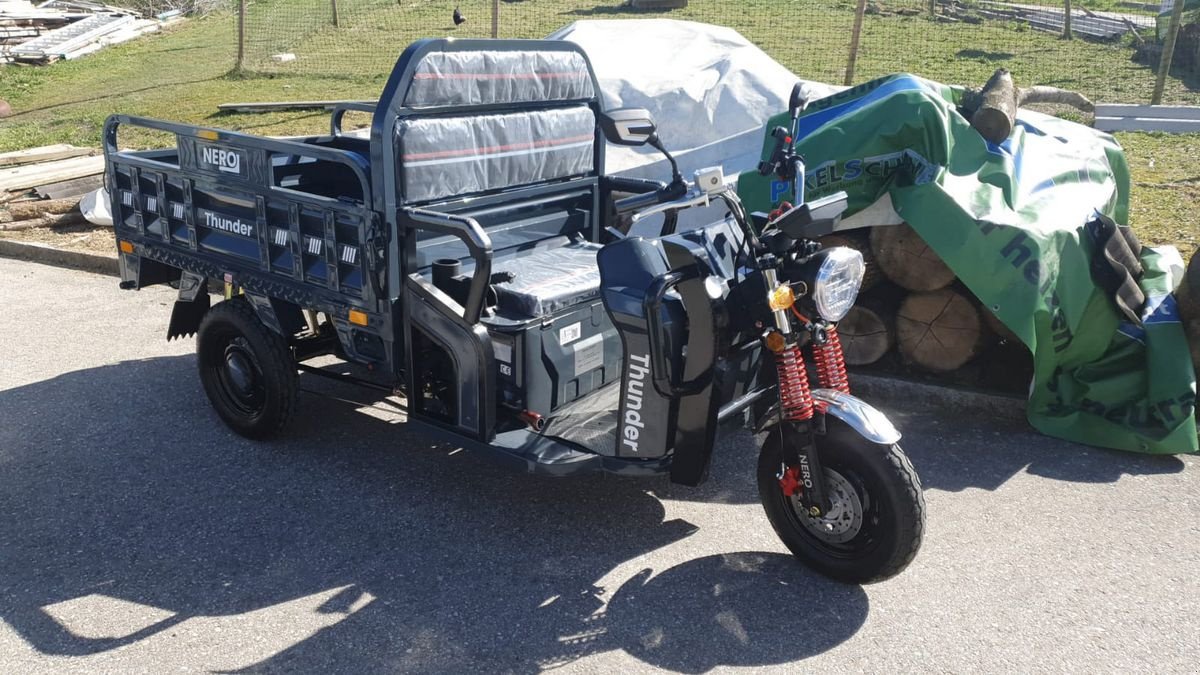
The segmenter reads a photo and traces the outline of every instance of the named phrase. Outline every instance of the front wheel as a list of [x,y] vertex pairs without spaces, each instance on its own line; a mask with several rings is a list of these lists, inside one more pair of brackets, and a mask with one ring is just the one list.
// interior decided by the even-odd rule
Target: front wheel
[[808,516],[798,493],[790,497],[784,494],[778,477],[783,457],[779,427],[770,429],[759,456],[757,479],[761,500],[768,518],[781,540],[796,557],[822,574],[846,583],[867,583],[880,581],[898,574],[913,560],[920,546],[924,529],[925,505],[919,479],[910,462],[898,445],[882,446],[868,441],[830,418],[828,434],[815,437],[831,508],[823,517]]

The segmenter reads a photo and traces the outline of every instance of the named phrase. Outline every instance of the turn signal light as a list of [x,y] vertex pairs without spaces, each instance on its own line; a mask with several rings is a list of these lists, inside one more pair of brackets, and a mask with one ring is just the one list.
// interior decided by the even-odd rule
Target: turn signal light
[[795,300],[794,294],[790,286],[786,285],[781,285],[770,292],[768,296],[769,306],[772,311],[779,311],[788,309],[794,304]]
[[356,310],[349,310],[348,317],[349,322],[357,325],[364,326],[368,326],[368,316],[363,312]]
[[124,240],[119,240],[119,248],[121,252],[128,254],[134,253],[134,246],[131,242]]

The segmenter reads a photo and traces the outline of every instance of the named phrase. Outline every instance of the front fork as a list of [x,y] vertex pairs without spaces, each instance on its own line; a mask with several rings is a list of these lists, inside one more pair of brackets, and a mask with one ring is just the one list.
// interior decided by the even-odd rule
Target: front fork
[[[825,404],[813,400],[809,376],[798,337],[792,330],[792,321],[787,309],[772,310],[776,332],[768,333],[767,348],[775,357],[779,399],[779,423],[775,428],[780,437],[783,459],[777,478],[784,495],[790,497],[798,492],[802,503],[810,516],[819,517],[828,512],[829,507],[824,476],[817,450],[816,437],[825,433]],[[850,393],[844,359],[836,327],[809,323],[804,328],[809,332],[819,387]],[[775,288],[778,282],[774,270],[766,270],[765,275],[769,288]]]

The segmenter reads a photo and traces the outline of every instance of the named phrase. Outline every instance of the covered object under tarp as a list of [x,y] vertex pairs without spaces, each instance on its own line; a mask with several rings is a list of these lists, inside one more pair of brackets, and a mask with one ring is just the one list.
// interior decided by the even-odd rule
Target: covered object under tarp
[[[1113,137],[1081,125],[1023,110],[1011,138],[998,145],[985,142],[958,111],[962,90],[909,75],[895,75],[849,89],[806,83],[816,100],[804,117],[796,146],[808,159],[807,198],[846,189],[852,200],[842,229],[907,221],[969,287],[1034,353],[1035,370],[1027,411],[1031,424],[1049,435],[1100,446],[1152,453],[1197,452],[1195,380],[1173,293],[1183,269],[1178,252],[1169,247],[1145,248],[1139,258],[1146,272],[1138,283],[1147,301],[1136,321],[1125,317],[1094,282],[1090,270],[1096,251],[1085,229],[1098,213],[1124,225],[1128,217],[1129,177],[1123,153]],[[751,171],[767,149],[765,130],[785,122],[786,99],[797,77],[731,30],[682,21],[580,21],[554,34],[581,44],[594,64],[608,107],[639,106],[652,110],[670,149],[679,149],[685,171],[720,163],[729,175],[742,172],[739,190],[751,210],[768,210],[786,195],[778,184]],[[647,153],[611,153],[608,171],[662,179],[667,169]]]

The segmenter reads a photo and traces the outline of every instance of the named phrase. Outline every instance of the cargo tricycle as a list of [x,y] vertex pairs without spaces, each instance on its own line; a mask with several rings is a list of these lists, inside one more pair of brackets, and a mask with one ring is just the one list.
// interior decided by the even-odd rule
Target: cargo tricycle
[[[105,126],[106,180],[113,210],[123,289],[171,283],[179,288],[167,337],[196,336],[199,379],[218,416],[238,434],[261,439],[279,432],[295,409],[299,377],[339,378],[401,396],[409,424],[532,473],[567,475],[596,470],[627,475],[669,475],[672,481],[693,486],[705,481],[721,423],[748,419],[763,440],[756,471],[760,496],[769,520],[787,547],[806,564],[836,579],[863,583],[893,576],[911,561],[921,542],[925,508],[917,475],[898,445],[900,434],[883,414],[851,395],[835,324],[854,303],[864,268],[860,254],[845,248],[822,249],[814,239],[832,229],[845,207],[844,194],[805,204],[802,162],[782,139],[763,167],[796,181],[794,204],[770,214],[748,214],[719,168],[700,170],[688,181],[675,169],[660,182],[604,175],[605,143],[653,146],[671,158],[644,109],[605,110],[587,54],[569,41],[441,40],[418,41],[402,53],[377,103],[346,102],[333,109],[329,135],[281,139],[119,115]],[[143,151],[121,150],[118,135],[131,126],[173,135],[173,147]],[[680,211],[714,204],[726,215],[702,227],[677,229]],[[343,119],[350,111],[372,115],[369,138],[344,131]],[[314,366],[313,359],[332,356],[366,367],[357,376]],[[210,292],[215,283],[225,298],[213,305]],[[793,96],[793,119],[804,104]]]

